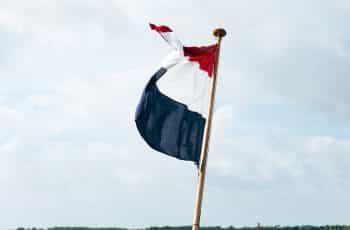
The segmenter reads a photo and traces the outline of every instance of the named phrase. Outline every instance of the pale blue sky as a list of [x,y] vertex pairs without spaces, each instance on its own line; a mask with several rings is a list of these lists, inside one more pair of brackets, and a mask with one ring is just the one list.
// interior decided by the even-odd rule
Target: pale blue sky
[[154,225],[190,225],[192,221],[196,183],[196,169],[192,163],[178,161],[150,149],[138,134],[134,122],[134,112],[143,87],[163,57],[170,51],[168,46],[148,28],[148,22],[170,25],[186,45],[203,45],[216,42],[210,32],[217,27],[224,27],[229,34],[223,39],[215,110],[202,217],[202,225],[255,225],[258,221],[264,225],[349,224],[348,213],[350,201],[350,105],[349,85],[350,61],[350,5],[348,1],[202,1],[62,0],[37,0],[33,1],[1,0],[0,5],[0,228],[67,225],[142,227]]

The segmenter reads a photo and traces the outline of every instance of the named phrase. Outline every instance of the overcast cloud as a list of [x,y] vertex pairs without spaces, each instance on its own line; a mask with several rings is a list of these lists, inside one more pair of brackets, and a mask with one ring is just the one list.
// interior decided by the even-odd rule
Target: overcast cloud
[[193,164],[175,160],[150,149],[140,137],[134,124],[134,110],[144,86],[160,61],[169,51],[168,46],[155,34],[148,29],[148,22],[170,25],[186,45],[202,45],[216,42],[210,32],[219,25],[229,32],[223,40],[217,94],[202,218],[203,225],[255,225],[258,221],[264,225],[349,224],[350,184],[350,93],[349,89],[350,59],[350,3],[346,1],[172,1],[90,0],[36,1],[2,0],[0,4],[0,229],[21,226],[40,226],[71,225],[144,227],[152,225],[191,225],[196,185],[196,169]]

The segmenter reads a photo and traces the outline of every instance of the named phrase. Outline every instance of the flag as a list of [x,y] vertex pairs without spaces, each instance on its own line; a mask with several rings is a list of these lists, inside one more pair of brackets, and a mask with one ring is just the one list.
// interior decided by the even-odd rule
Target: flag
[[156,150],[178,159],[195,162],[198,166],[200,158],[204,129],[207,117],[210,87],[215,65],[217,49],[217,44],[206,46],[196,47],[184,46],[169,27],[150,24],[150,28],[158,33],[171,47],[171,52],[161,62],[160,66],[147,83],[136,110],[135,119],[138,131],[149,146]]

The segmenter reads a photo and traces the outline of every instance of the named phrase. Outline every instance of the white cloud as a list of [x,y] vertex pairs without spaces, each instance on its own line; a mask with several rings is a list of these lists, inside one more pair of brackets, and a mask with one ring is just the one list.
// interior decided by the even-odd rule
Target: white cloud
[[[349,185],[344,177],[339,177],[340,174],[346,175],[350,172],[345,168],[350,164],[350,159],[346,156],[350,149],[350,139],[338,140],[333,137],[315,137],[298,139],[292,136],[284,136],[285,139],[294,140],[294,146],[290,149],[279,149],[272,145],[270,140],[262,136],[252,136],[242,137],[237,136],[227,139],[213,140],[212,152],[209,165],[213,168],[211,172],[223,177],[229,181],[243,183],[241,188],[246,189],[245,186],[249,186],[267,188],[282,186],[286,183],[297,186],[300,182],[315,185],[314,189],[319,189],[319,184],[323,189],[327,189],[331,183],[333,189],[348,189]],[[286,141],[281,145],[288,146],[288,141]]]

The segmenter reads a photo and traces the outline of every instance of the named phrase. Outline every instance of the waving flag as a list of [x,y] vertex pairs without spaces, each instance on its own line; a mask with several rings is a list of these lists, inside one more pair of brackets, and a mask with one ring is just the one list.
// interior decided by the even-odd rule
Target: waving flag
[[166,26],[157,26],[150,23],[150,28],[159,33],[164,40],[171,46],[171,53],[163,59],[158,69],[149,80],[144,90],[136,111],[135,121],[139,132],[146,142],[154,149],[166,154],[182,160],[193,161],[198,165],[200,158],[204,128],[208,114],[207,110],[208,104],[211,79],[213,75],[217,49],[217,44],[208,46],[194,47],[183,46],[179,40],[170,28]]

